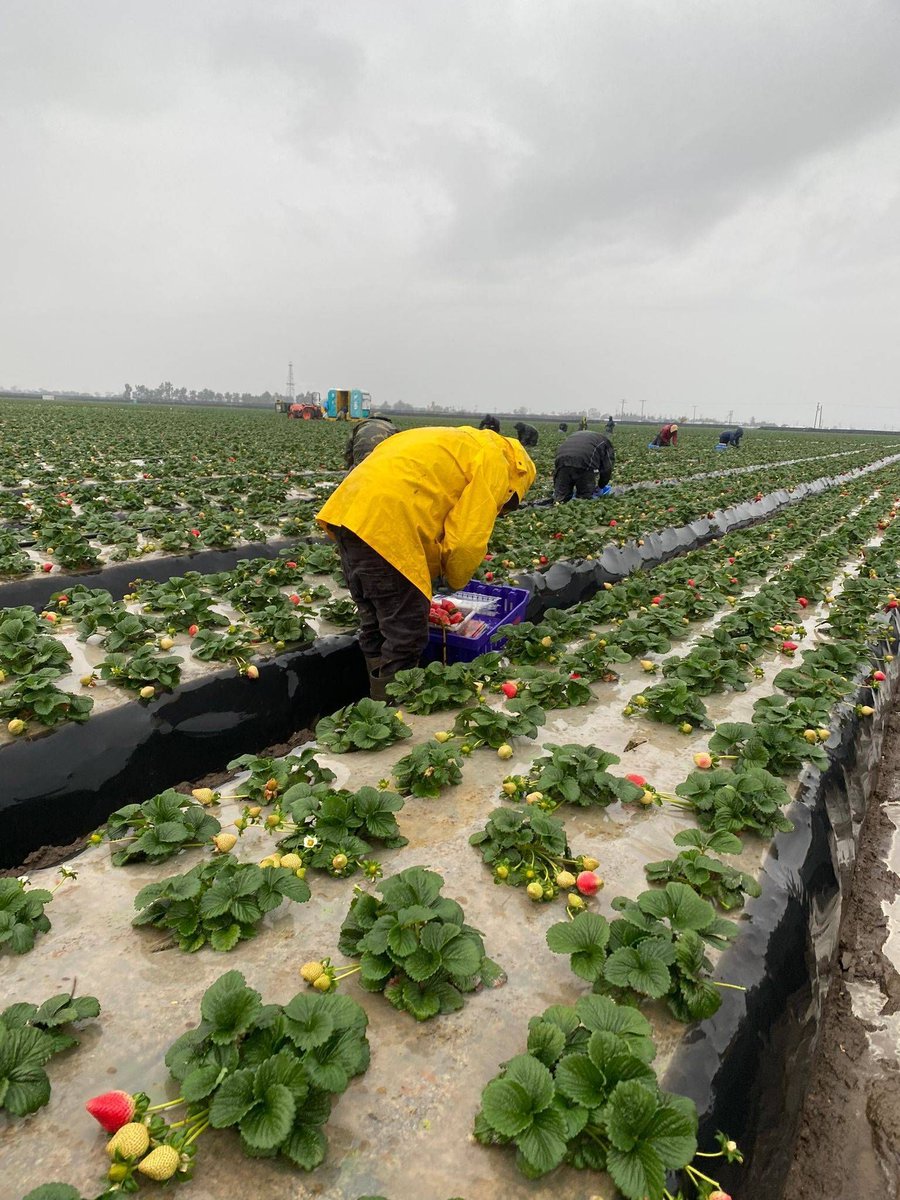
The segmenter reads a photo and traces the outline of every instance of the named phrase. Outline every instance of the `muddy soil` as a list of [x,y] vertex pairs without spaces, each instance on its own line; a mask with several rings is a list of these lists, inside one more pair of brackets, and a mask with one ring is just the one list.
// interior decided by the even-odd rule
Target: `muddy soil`
[[864,823],[850,893],[842,925],[835,974],[823,1014],[820,1045],[798,1131],[793,1163],[781,1200],[858,1200],[862,1196],[900,1197],[900,1055],[874,1053],[869,1034],[882,1027],[880,1019],[871,1024],[854,1012],[852,991],[863,988],[874,998],[873,1013],[883,1019],[900,1010],[900,975],[882,951],[890,929],[884,906],[900,891],[900,878],[886,865],[897,828],[887,814],[900,798],[900,711],[894,712],[886,732],[878,782]]

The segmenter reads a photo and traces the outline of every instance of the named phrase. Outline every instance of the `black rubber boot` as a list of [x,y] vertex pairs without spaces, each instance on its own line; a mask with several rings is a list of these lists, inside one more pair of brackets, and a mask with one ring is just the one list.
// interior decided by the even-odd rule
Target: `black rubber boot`
[[392,682],[393,676],[383,676],[377,671],[370,675],[370,697],[374,700],[384,702],[390,706],[396,707],[396,700],[386,692],[386,688],[388,684]]

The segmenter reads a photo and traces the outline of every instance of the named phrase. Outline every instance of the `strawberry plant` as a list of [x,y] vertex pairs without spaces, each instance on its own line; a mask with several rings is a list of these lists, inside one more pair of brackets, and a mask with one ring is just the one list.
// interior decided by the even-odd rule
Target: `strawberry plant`
[[547,743],[544,748],[550,753],[535,760],[526,776],[512,777],[504,782],[503,795],[520,799],[527,796],[530,803],[550,813],[564,803],[586,806],[598,805],[605,807],[617,801],[630,803],[642,800],[645,790],[626,779],[613,775],[606,769],[620,761],[617,756],[592,745],[569,744],[557,745]]
[[474,705],[467,706],[460,711],[453,726],[453,734],[464,739],[464,746],[474,749],[484,746],[498,749],[516,737],[536,737],[539,726],[545,723],[545,713],[541,707],[526,698],[509,701],[506,711],[495,709],[480,701]]
[[594,984],[594,990],[630,1003],[666,997],[670,1011],[679,1020],[686,1023],[711,1016],[721,1005],[720,995],[708,978],[711,966],[704,949],[705,942],[721,950],[737,935],[738,927],[732,922],[716,916],[713,906],[685,884],[670,881],[664,889],[641,892],[636,901],[619,896],[611,904],[621,914],[610,923],[598,913],[580,912],[574,919],[549,927],[546,940],[551,951],[569,955],[572,972]]
[[102,678],[132,690],[139,690],[152,684],[162,690],[171,690],[179,683],[183,659],[177,656],[157,656],[149,645],[131,654],[112,653],[96,667]]
[[48,1103],[51,1092],[50,1080],[43,1068],[53,1056],[79,1044],[73,1034],[61,1032],[64,1027],[97,1017],[101,1007],[93,996],[74,997],[74,993],[63,993],[47,1000],[39,1006],[24,1002],[12,1004],[0,1013],[0,1111],[5,1109],[10,1115],[22,1117],[34,1112]]
[[459,663],[446,666],[438,661],[425,666],[398,672],[393,681],[387,685],[387,690],[396,702],[416,714],[428,715],[433,712],[456,708],[470,701],[475,694],[475,677],[470,664]]
[[740,854],[742,847],[740,840],[733,833],[720,829],[707,833],[697,829],[686,829],[674,836],[675,845],[689,847],[674,858],[647,863],[645,869],[648,880],[654,883],[680,882],[691,886],[696,892],[726,911],[743,906],[745,896],[757,897],[761,895],[760,885],[752,876],[713,857],[713,853]]
[[614,640],[600,639],[591,639],[576,649],[559,657],[558,668],[560,672],[581,678],[585,682],[616,682],[618,677],[611,664],[619,664],[631,661],[632,656],[624,651]]
[[[238,971],[228,971],[205,991],[200,1004],[200,1024],[177,1038],[166,1051],[165,1062],[182,1092],[177,1099],[155,1106],[158,1124],[150,1127],[159,1149],[172,1148],[164,1170],[147,1170],[145,1158],[136,1170],[161,1181],[190,1170],[196,1141],[209,1128],[237,1130],[243,1152],[251,1158],[283,1156],[291,1165],[309,1171],[321,1163],[327,1151],[326,1126],[335,1098],[345,1091],[352,1079],[369,1069],[366,1012],[353,1000],[339,995],[297,994],[286,1005],[266,1004]],[[169,1125],[157,1114],[184,1108],[187,1115]]]
[[146,886],[135,896],[134,905],[138,912],[132,922],[134,926],[150,925],[170,931],[174,942],[183,951],[193,953],[208,944],[216,951],[224,952],[232,949],[241,941],[253,938],[264,915],[279,907],[285,899],[300,903],[307,901],[311,894],[308,884],[291,869],[273,867],[264,869],[253,864],[243,864],[228,854],[198,865],[187,872]]
[[581,1169],[608,1172],[622,1195],[631,1200],[664,1200],[666,1172],[688,1166],[697,1149],[697,1112],[688,1098],[661,1092],[649,1063],[655,1055],[649,1024],[639,1013],[600,995],[580,998],[574,1008],[557,1004],[529,1022],[528,1050],[507,1062],[498,1076],[485,1085],[475,1122],[474,1135],[481,1144],[515,1146],[517,1167],[529,1179],[539,1178],[564,1162]]
[[85,722],[88,718],[94,702],[90,697],[77,696],[56,688],[54,681],[58,676],[58,671],[51,667],[45,667],[14,681],[5,691],[0,691],[0,716],[27,721],[33,719],[45,726],[52,727],[64,721]]
[[794,826],[780,810],[790,802],[790,796],[781,780],[763,767],[743,766],[737,771],[721,768],[694,771],[675,788],[676,792],[693,811],[701,829],[725,831],[736,834],[747,830],[771,839],[777,831],[789,832]]
[[379,883],[381,899],[358,890],[342,926],[338,945],[343,954],[360,960],[360,983],[367,991],[382,992],[394,1006],[421,1021],[463,1008],[465,994],[473,992],[481,984],[493,985],[503,976],[498,966],[486,957],[481,933],[465,924],[464,912],[457,902],[441,896],[442,876],[421,867],[411,867]]
[[458,784],[462,779],[462,757],[459,749],[451,744],[442,744],[432,741],[419,746],[398,761],[393,768],[393,776],[400,794],[412,795],[422,798],[437,797],[444,788]]
[[111,653],[133,650],[155,641],[158,624],[127,611],[113,613],[109,622],[104,623],[107,631],[101,640],[103,647]]
[[687,656],[668,660],[663,667],[664,677],[683,681],[698,695],[704,696],[730,688],[735,691],[745,691],[750,680],[737,661],[723,654],[715,645],[698,645]]
[[162,862],[186,848],[206,846],[221,829],[219,821],[191,798],[171,788],[139,804],[130,804],[111,814],[104,830],[98,831],[97,837],[106,836],[112,846],[111,861],[115,867],[139,861]]
[[397,741],[411,736],[412,731],[403,719],[402,714],[380,701],[364,699],[357,703],[349,705],[322,719],[317,723],[315,732],[317,741],[334,753],[344,753],[362,750],[381,750]]
[[342,628],[356,628],[359,624],[359,618],[357,606],[352,599],[334,599],[323,605],[319,611],[320,618]]
[[26,877],[20,878],[0,878],[0,950],[6,947],[14,954],[21,955],[31,950],[38,934],[48,932],[52,924],[44,912],[45,906],[53,900],[52,892],[45,889],[28,889]]
[[516,678],[520,686],[520,694],[545,710],[559,709],[584,705],[592,699],[590,687],[583,681],[572,677],[570,672],[557,671],[528,667],[519,667]]
[[497,808],[490,815],[484,829],[470,835],[470,844],[478,848],[485,863],[492,868],[494,883],[525,887],[529,898],[537,902],[554,900],[561,889],[570,889],[576,886],[576,873],[586,870],[584,857],[571,858],[565,827],[561,821],[549,814],[530,808]]
[[291,787],[283,797],[280,822],[271,826],[275,832],[287,834],[278,841],[279,851],[298,855],[302,865],[326,871],[337,877],[347,877],[359,867],[365,869],[370,865],[361,858],[372,849],[370,841],[376,841],[388,848],[398,848],[407,844],[407,839],[401,835],[395,815],[403,806],[403,800],[397,794],[378,788],[364,787],[355,792],[334,789],[327,783],[311,785],[301,783]]
[[624,710],[625,716],[640,713],[658,722],[674,725],[688,732],[697,727],[707,729],[713,728],[704,704],[693,692],[691,686],[682,679],[674,679],[648,688],[632,698]]
[[217,661],[221,662],[244,659],[250,652],[254,637],[253,631],[246,627],[231,625],[223,634],[209,629],[201,629],[191,641],[191,653],[202,661]]
[[296,783],[318,784],[332,782],[336,776],[329,768],[319,765],[313,747],[306,747],[298,754],[294,754],[278,759],[247,754],[229,762],[227,766],[228,771],[249,770],[250,776],[244,784],[240,798],[248,798],[257,802],[267,804],[271,803],[289,787]]
[[2,610],[5,614],[0,621],[0,670],[9,675],[29,675],[39,670],[52,671],[56,677],[66,673],[71,656],[64,644],[46,633],[34,611],[27,607]]

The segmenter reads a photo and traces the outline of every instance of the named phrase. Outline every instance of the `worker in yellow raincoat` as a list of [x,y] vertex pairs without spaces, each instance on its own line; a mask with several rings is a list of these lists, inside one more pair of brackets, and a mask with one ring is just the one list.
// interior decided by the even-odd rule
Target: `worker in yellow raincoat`
[[452,589],[462,589],[482,562],[497,516],[518,506],[535,479],[535,466],[520,443],[488,430],[449,427],[408,430],[384,440],[341,483],[317,514],[317,521],[337,543],[345,576],[360,617],[360,645],[367,662],[372,698],[387,699],[385,688],[398,671],[416,666],[427,643],[429,610],[434,579],[444,578]]

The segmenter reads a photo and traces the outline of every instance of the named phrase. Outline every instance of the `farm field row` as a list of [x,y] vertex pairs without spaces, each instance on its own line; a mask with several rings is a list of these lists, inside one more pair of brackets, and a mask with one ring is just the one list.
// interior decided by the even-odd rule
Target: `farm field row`
[[[313,517],[316,502],[330,490],[342,465],[348,426],[337,422],[297,422],[274,413],[38,407],[0,403],[4,434],[4,460],[0,473],[0,578],[23,578],[37,573],[90,570],[106,562],[124,562],[289,537],[318,536]],[[617,451],[616,484],[686,477],[726,468],[755,467],[755,471],[692,484],[684,494],[672,483],[661,492],[674,512],[686,506],[692,514],[819,474],[836,473],[883,457],[898,440],[887,437],[754,433],[740,450],[718,455],[710,431],[685,429],[677,451],[650,452],[647,427],[620,427],[613,436]],[[534,454],[539,474],[530,499],[550,496],[554,452],[564,436],[554,425],[546,425]],[[659,502],[647,498],[634,509],[635,520],[645,524],[661,518]],[[631,527],[632,507],[620,496],[601,510],[607,522],[621,514]],[[527,526],[527,511],[514,518],[510,527]],[[424,422],[400,419],[400,427]]]
[[[746,1004],[727,978],[728,947],[753,927],[753,903],[772,836],[788,829],[801,771],[826,764],[860,685],[887,686],[872,649],[893,630],[900,576],[900,467],[890,464],[608,588],[586,603],[513,628],[503,653],[447,669],[437,664],[397,678],[398,714],[365,700],[320,721],[314,742],[284,759],[247,759],[229,782],[124,808],[72,866],[78,873],[47,906],[53,928],[39,933],[33,950],[4,962],[12,998],[37,1002],[74,985],[100,1001],[100,1017],[81,1024],[82,1045],[50,1063],[51,1106],[26,1123],[11,1121],[0,1137],[7,1168],[28,1186],[63,1178],[93,1197],[108,1165],[95,1125],[76,1114],[87,1097],[112,1086],[164,1102],[186,1087],[190,1105],[164,1111],[150,1131],[163,1146],[175,1146],[192,1195],[208,1200],[236,1187],[277,1199],[307,1194],[294,1169],[315,1167],[307,1193],[341,1200],[416,1193],[438,1197],[497,1194],[583,1200],[584,1194],[665,1197],[665,1169],[679,1169],[683,1197],[708,1196],[723,1159],[696,1157],[696,1115],[690,1102],[657,1090],[687,1036],[722,1007]],[[288,1006],[273,1034],[236,971],[264,1002]],[[202,1016],[219,1045],[176,1038]],[[305,1113],[300,1085],[314,1090],[316,1116]],[[265,1092],[280,1077],[293,1100]],[[55,873],[40,871],[29,886],[41,888]],[[366,1022],[371,1058],[359,1045]],[[239,1114],[238,1086],[251,1088]]]

